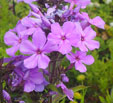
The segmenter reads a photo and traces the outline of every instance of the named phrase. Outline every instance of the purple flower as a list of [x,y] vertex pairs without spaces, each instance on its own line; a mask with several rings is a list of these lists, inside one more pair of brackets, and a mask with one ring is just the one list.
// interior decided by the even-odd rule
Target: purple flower
[[55,23],[51,25],[51,32],[48,36],[48,40],[58,45],[58,51],[62,53],[63,54],[69,53],[72,49],[72,45],[77,43],[80,37],[80,36],[76,34],[76,26],[73,22],[67,21],[69,22],[65,22],[62,27],[62,29],[58,23]]
[[99,47],[100,46],[98,41],[94,40],[92,40],[96,37],[96,33],[91,27],[91,26],[86,27],[83,31],[80,25],[78,25],[78,29],[77,30],[78,34],[80,34],[80,36],[81,36],[79,41],[76,45],[75,43],[75,47],[79,47],[81,51],[88,51],[88,49],[91,50],[98,49]]
[[68,89],[61,81],[61,83],[57,85],[57,87],[61,87],[61,89],[62,89],[64,94],[68,97],[69,100],[73,101],[73,99],[72,99],[74,94],[72,90]]
[[36,68],[34,67],[38,66],[38,68],[42,68],[43,69],[47,68],[50,61],[49,57],[44,54],[49,53],[55,50],[56,48],[57,47],[50,42],[48,42],[47,43],[45,34],[39,27],[38,29],[34,34],[32,38],[32,42],[28,40],[25,41],[22,45],[20,49],[21,52],[25,54],[32,54],[31,56],[24,60],[24,64],[26,68]]
[[[21,31],[25,30],[26,28],[20,22],[17,24],[16,28],[14,28],[14,30],[6,32],[5,36],[4,36],[4,42],[5,42],[5,44],[6,44],[13,47],[12,47],[6,50],[7,54],[11,56],[14,56],[17,50],[18,51],[20,49],[21,45],[25,40],[27,40],[28,37],[27,36],[21,34]],[[13,33],[12,31],[14,31]],[[16,32],[15,34],[14,32]],[[16,34],[17,33],[17,35]]]
[[[24,86],[24,91],[26,92],[30,92],[34,90],[35,90],[37,84],[38,85],[39,85],[43,83],[44,79],[43,74],[41,72],[40,73],[38,69],[30,69],[32,70],[27,70],[24,75],[23,80],[25,81]],[[42,90],[41,87],[40,90]]]
[[21,20],[22,23],[27,29],[21,32],[21,34],[27,35],[31,35],[38,30],[38,29],[41,25],[42,22],[40,18],[36,18],[26,17]]
[[[94,60],[93,56],[89,55],[86,56],[86,52],[76,51],[76,53],[72,53],[72,52],[66,55],[67,59],[71,62],[69,63],[75,63],[75,69],[81,72],[86,72],[87,70],[84,64],[90,65],[93,64]],[[82,63],[83,63],[83,64],[82,65]]]
[[92,2],[89,0],[63,0],[66,2],[72,3],[78,5],[76,6],[81,6],[79,7],[84,8]]
[[92,19],[91,20],[86,12],[82,12],[80,15],[83,19],[81,23],[83,27],[87,27],[86,26],[91,24],[94,25],[99,28],[104,29],[105,22],[103,21],[101,17],[98,16]]
[[31,3],[38,0],[17,0],[17,2],[24,2],[28,4],[32,4]]

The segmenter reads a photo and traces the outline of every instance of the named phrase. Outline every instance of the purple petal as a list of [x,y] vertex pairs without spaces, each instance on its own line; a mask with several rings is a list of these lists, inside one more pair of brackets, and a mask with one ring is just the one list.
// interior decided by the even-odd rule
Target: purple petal
[[33,54],[33,55],[24,60],[24,66],[29,69],[31,68],[35,68],[38,64],[38,58],[37,54]]
[[15,54],[19,49],[20,45],[15,45],[17,46],[14,46],[6,50],[7,54],[11,56],[15,56]]
[[75,58],[71,55],[67,54],[66,56],[68,60],[72,63],[74,63],[75,62]]
[[89,41],[85,42],[86,45],[89,49],[90,50],[98,49],[100,46],[99,42],[95,40],[87,40]]
[[58,47],[57,45],[53,44],[53,42],[49,41],[48,41],[43,48],[43,50],[45,53],[49,53],[53,51],[57,51]]
[[29,27],[33,27],[33,21],[28,17],[26,17],[21,20],[21,21],[24,26]]
[[79,42],[77,45],[80,49],[82,51],[88,51],[88,50],[83,42]]
[[73,101],[73,99],[72,99],[74,95],[74,94],[73,90],[70,90],[66,88],[65,90],[64,88],[64,93],[65,93],[69,100]]
[[62,30],[59,24],[60,23],[55,23],[51,25],[51,32],[55,34],[60,35],[62,32]]
[[62,54],[66,54],[70,52],[72,49],[71,45],[68,43],[62,43],[59,47],[58,51],[62,53]]
[[18,43],[18,39],[20,39],[16,36],[17,35],[12,32],[9,31],[5,34],[4,39],[5,44],[10,45],[16,45]]
[[35,90],[37,92],[42,92],[44,89],[44,85],[42,84],[38,84],[40,85],[36,85]]
[[32,27],[30,28],[25,30],[19,33],[22,35],[32,35],[36,30],[36,28]]
[[46,39],[45,33],[44,33],[39,27],[35,33],[34,32],[33,39],[32,40],[34,45],[38,48],[40,49],[45,45]]
[[46,69],[47,68],[50,61],[49,57],[43,54],[42,54],[38,56],[38,67],[44,69]]
[[35,84],[34,84],[31,82],[30,81],[26,81],[24,85],[24,91],[27,92],[32,92],[35,88]]
[[94,63],[94,59],[93,56],[89,55],[87,56],[85,56],[82,60],[83,63],[89,65],[93,64]]
[[99,28],[104,29],[105,23],[102,19],[102,18],[98,16],[96,17],[91,20],[90,19],[90,23],[98,27]]
[[96,36],[96,32],[90,27],[92,26],[89,26],[85,28],[84,32],[86,35],[85,34],[85,39],[88,40],[94,39]]
[[73,22],[67,21],[69,22],[65,22],[63,25],[63,31],[66,33],[71,33],[75,28],[75,24]]
[[59,33],[58,35],[51,33],[49,33],[48,38],[48,40],[54,43],[55,44],[59,44],[60,40],[61,41]]
[[27,40],[23,42],[20,47],[20,51],[25,54],[31,54],[35,53],[35,52],[37,48],[32,44],[33,43],[28,40]]
[[75,65],[75,69],[81,72],[86,72],[87,70],[85,66],[86,65],[84,65],[80,62],[76,62]]
[[41,84],[44,80],[43,75],[40,71],[39,73],[37,69],[33,70],[31,70],[29,79],[34,83],[37,84]]

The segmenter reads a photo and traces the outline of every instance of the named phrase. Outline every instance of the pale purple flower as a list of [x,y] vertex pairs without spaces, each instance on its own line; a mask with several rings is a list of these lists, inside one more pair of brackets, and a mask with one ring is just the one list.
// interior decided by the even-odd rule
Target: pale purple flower
[[[24,91],[27,92],[32,92],[34,89],[35,91],[36,85],[40,85],[44,82],[44,78],[42,73],[38,71],[40,70],[37,69],[30,69],[32,70],[27,70],[24,75],[23,80],[25,81],[24,86]],[[38,90],[43,90],[41,88]]]
[[86,12],[82,12],[80,15],[83,19],[81,23],[83,27],[85,27],[91,24],[94,25],[99,28],[104,29],[105,23],[102,19],[102,18],[98,16],[92,19],[91,20]]
[[41,25],[42,22],[40,18],[38,18],[26,17],[21,20],[22,23],[27,29],[21,32],[21,34],[26,35],[31,35],[38,30],[38,29]]
[[[19,22],[16,27],[15,29],[14,27],[14,30],[6,32],[5,37],[4,35],[4,40],[5,44],[10,45],[8,46],[12,46],[12,47],[6,50],[7,54],[11,56],[15,56],[15,54],[20,48],[22,43],[26,40],[27,40],[28,37],[24,35],[21,34],[21,30],[22,31],[26,29],[25,26],[22,25],[21,22]],[[16,34],[17,32],[17,36]]]
[[62,89],[64,94],[68,97],[69,100],[73,101],[73,95],[74,95],[73,91],[69,89],[61,82],[61,83],[57,85],[57,87],[61,87],[61,89]]
[[37,0],[17,0],[18,4],[20,2],[24,2],[28,4],[30,4],[35,1],[39,1]]
[[63,54],[69,53],[72,49],[72,45],[77,43],[80,37],[80,36],[76,34],[76,26],[73,22],[67,21],[69,22],[65,22],[62,27],[57,23],[52,24],[51,27],[51,32],[48,36],[48,40],[52,42],[53,42],[53,43],[58,45],[58,51]]
[[55,50],[56,50],[56,46],[54,45],[50,42],[48,41],[47,43],[45,33],[39,28],[34,34],[32,38],[32,42],[28,40],[25,41],[22,45],[20,49],[21,52],[25,54],[31,54],[31,56],[24,60],[24,64],[26,68],[36,68],[34,67],[38,66],[38,68],[46,69],[47,68],[50,61],[49,57],[44,54],[46,54],[51,52]]
[[86,72],[87,70],[85,65],[84,64],[90,65],[93,64],[94,60],[93,56],[89,55],[86,55],[86,52],[76,51],[76,53],[72,53],[72,52],[66,55],[67,59],[71,62],[69,63],[75,63],[75,69],[81,72]]
[[91,3],[91,0],[63,0],[66,2],[72,3],[78,5],[76,6],[81,6],[79,7],[84,8]]
[[91,27],[91,26],[86,27],[83,31],[82,27],[79,25],[78,26],[77,33],[81,35],[79,36],[81,36],[79,41],[76,45],[75,43],[75,47],[80,47],[78,48],[82,51],[88,51],[88,49],[91,50],[98,49],[99,47],[100,46],[98,41],[94,40],[92,40],[96,37],[96,33]]

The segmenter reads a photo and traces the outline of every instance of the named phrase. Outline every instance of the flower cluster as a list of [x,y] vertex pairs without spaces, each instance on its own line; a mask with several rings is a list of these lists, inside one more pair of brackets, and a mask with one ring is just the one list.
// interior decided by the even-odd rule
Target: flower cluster
[[[18,59],[13,62],[15,68],[11,75],[12,75],[12,87],[16,87],[20,85],[24,87],[24,91],[26,92],[30,92],[34,91],[38,92],[42,92],[46,86],[52,82],[52,75],[50,71],[50,70],[54,71],[55,67],[54,65],[52,69],[49,67],[52,63],[50,62],[54,61],[56,62],[59,57],[66,57],[70,62],[70,64],[74,64],[75,65],[75,69],[81,72],[86,72],[87,70],[85,64],[89,65],[93,64],[94,60],[93,56],[86,54],[89,50],[91,51],[100,47],[99,42],[93,39],[96,37],[96,33],[91,26],[92,25],[93,25],[99,28],[104,29],[104,26],[105,22],[98,16],[92,19],[90,18],[86,12],[81,12],[80,9],[84,9],[92,1],[88,0],[64,0],[64,2],[70,3],[70,7],[61,5],[60,6],[60,10],[56,5],[52,7],[51,7],[46,2],[45,7],[47,8],[47,12],[41,12],[39,7],[34,4],[31,3],[35,1],[39,2],[37,1],[39,0],[16,0],[19,2],[23,1],[24,2],[28,4],[31,8],[30,12],[27,16],[20,20],[18,22],[15,28],[10,30],[5,34],[4,39],[5,44],[11,47],[6,50],[7,54],[12,57],[16,59],[15,53],[19,50],[21,55],[25,55],[19,57],[22,59]],[[63,71],[59,78],[61,78],[59,82],[58,82],[56,86],[58,88],[62,87],[61,88],[64,94],[71,100],[72,100],[73,96],[73,91],[69,89],[65,86],[63,82],[69,82],[69,80],[64,71]],[[74,53],[72,50],[76,48],[77,49]]]

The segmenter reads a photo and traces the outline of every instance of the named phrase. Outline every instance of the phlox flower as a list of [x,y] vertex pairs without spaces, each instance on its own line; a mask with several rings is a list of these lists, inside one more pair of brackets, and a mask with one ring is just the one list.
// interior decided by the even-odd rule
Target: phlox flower
[[84,8],[92,2],[89,0],[63,0],[66,2],[72,3],[78,5],[76,6],[81,6],[79,7]]
[[47,43],[45,34],[39,27],[36,32],[34,34],[32,38],[32,42],[28,40],[25,41],[22,45],[20,49],[21,52],[25,54],[30,54],[31,56],[24,60],[24,64],[26,68],[36,68],[34,67],[38,66],[38,68],[42,68],[43,69],[47,68],[50,61],[49,57],[44,54],[46,54],[51,52],[55,50],[56,50],[56,46],[54,45],[50,42],[48,41]]
[[104,29],[105,22],[103,21],[101,17],[98,16],[92,19],[91,20],[86,12],[82,12],[80,15],[82,18],[83,19],[81,23],[83,27],[85,27],[91,24],[94,25],[99,28]]
[[36,18],[26,17],[21,20],[22,23],[27,29],[21,32],[21,34],[26,35],[31,35],[35,32],[37,31],[40,26],[42,22],[40,18]]
[[80,47],[78,48],[82,51],[88,51],[88,49],[91,50],[98,49],[99,47],[100,46],[98,41],[94,40],[92,40],[96,37],[96,33],[91,27],[91,26],[86,27],[83,31],[82,27],[79,25],[78,24],[78,28],[77,31],[79,35],[80,33],[80,39],[78,43],[76,43],[78,44],[74,46],[76,47]]
[[61,87],[61,89],[62,89],[64,94],[68,97],[69,100],[73,101],[73,94],[74,96],[73,90],[68,89],[62,82],[61,83],[57,85],[57,87]]
[[[30,69],[32,70],[27,70],[25,73],[23,78],[24,82],[24,91],[27,92],[33,92],[31,91],[35,90],[36,85],[39,85],[43,83],[44,79],[43,74],[41,72],[40,73],[38,69]],[[39,88],[39,91],[43,89]]]
[[48,40],[52,42],[53,42],[53,43],[58,45],[58,51],[63,54],[69,53],[72,49],[72,45],[77,43],[80,37],[80,36],[76,34],[76,26],[73,22],[67,21],[69,22],[65,22],[62,27],[57,23],[52,24],[51,27],[51,32],[48,36]]
[[[22,43],[26,40],[27,40],[28,37],[24,35],[21,34],[21,30],[22,31],[26,29],[25,26],[22,25],[21,22],[19,22],[16,27],[16,28],[13,29],[15,30],[10,30],[7,32],[6,33],[4,37],[4,40],[5,44],[10,45],[8,46],[12,46],[12,47],[6,50],[7,54],[11,56],[14,56],[16,52],[20,49]],[[16,34],[17,32],[17,36]]]
[[20,2],[24,2],[28,4],[30,4],[35,1],[39,1],[37,0],[17,0],[18,4]]
[[93,56],[90,55],[86,55],[86,52],[78,51],[75,52],[77,53],[72,53],[72,52],[66,55],[67,59],[71,62],[69,63],[75,63],[75,69],[81,72],[86,72],[87,70],[85,65],[84,64],[90,65],[93,64],[94,60]]

